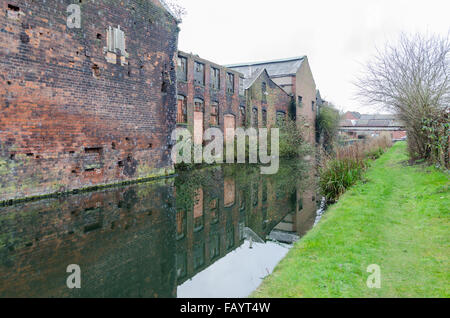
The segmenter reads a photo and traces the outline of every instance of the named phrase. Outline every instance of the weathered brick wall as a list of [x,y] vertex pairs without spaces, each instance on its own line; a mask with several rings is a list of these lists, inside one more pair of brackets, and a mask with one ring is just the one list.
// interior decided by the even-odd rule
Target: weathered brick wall
[[[258,128],[266,127],[268,128],[276,126],[276,120],[277,112],[283,112],[286,117],[289,113],[292,98],[280,87],[270,79],[267,72],[264,71],[254,82],[251,87],[246,90],[247,104],[246,110],[248,119],[247,124],[252,127],[254,113],[252,112],[255,107],[258,111]],[[267,124],[264,126],[263,119],[263,110],[267,111]],[[264,100],[263,96],[263,91],[262,86],[265,82],[267,95]]]
[[[315,143],[315,125],[317,112],[316,97],[316,86],[309,63],[307,58],[305,58],[294,80],[296,99],[298,103],[298,96],[302,96],[303,105],[297,105],[297,119],[299,124],[305,124],[306,135],[307,140],[311,143]],[[315,106],[313,111],[312,105],[313,101]]]
[[[1,0],[0,5],[0,136],[0,200],[37,195],[154,176],[173,172],[170,157],[170,135],[175,126],[176,96],[175,60],[177,47],[178,28],[175,19],[155,0],[86,0],[81,3],[81,29],[66,27],[67,7],[74,1],[14,0]],[[103,48],[107,46],[106,28],[119,26],[125,33],[128,58],[121,64],[119,57],[109,55],[109,63]]]
[[[219,128],[224,132],[224,115],[229,114],[235,116],[236,124],[239,122],[239,106],[244,103],[244,96],[240,96],[239,91],[239,77],[243,75],[239,73],[191,54],[179,52],[179,56],[187,58],[187,81],[178,80],[178,94],[187,97],[187,108],[188,120],[187,127],[193,132],[194,118],[194,99],[198,98],[204,101],[204,107],[203,126],[205,130],[212,126],[210,124],[211,102],[218,102],[219,108]],[[205,86],[194,84],[194,68],[195,60],[205,65]],[[220,70],[220,89],[215,89],[211,88],[211,66]],[[235,77],[234,86],[234,94],[227,93],[226,88],[226,76],[227,72],[233,73]]]

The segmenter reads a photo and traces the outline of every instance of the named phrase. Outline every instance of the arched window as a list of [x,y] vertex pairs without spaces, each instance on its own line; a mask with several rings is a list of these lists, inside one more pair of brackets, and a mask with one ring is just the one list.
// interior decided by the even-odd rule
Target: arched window
[[204,101],[202,99],[196,98],[194,100],[194,111],[197,112],[204,112]]
[[258,128],[258,110],[257,108],[253,108],[252,113],[252,125],[254,128]]
[[262,121],[263,127],[267,127],[267,113],[266,109],[263,109],[262,112]]
[[187,123],[187,101],[186,97],[182,95],[178,95],[177,100],[177,113],[176,122],[179,124],[183,124]]
[[276,122],[278,127],[282,127],[285,123],[286,117],[286,113],[282,111],[277,111],[276,116]]
[[245,106],[240,106],[240,123],[241,127],[245,127],[246,125],[246,110]]

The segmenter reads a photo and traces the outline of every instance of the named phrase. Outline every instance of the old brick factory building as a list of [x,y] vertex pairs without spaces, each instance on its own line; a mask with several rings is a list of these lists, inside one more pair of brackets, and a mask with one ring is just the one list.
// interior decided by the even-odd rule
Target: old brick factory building
[[168,174],[174,171],[170,156],[171,133],[175,127],[176,107],[176,74],[175,67],[178,33],[177,20],[156,0],[114,0],[80,1],[81,15],[81,28],[69,28],[67,24],[67,8],[73,1],[2,0],[0,6],[0,80],[0,200],[19,198]]
[[179,22],[165,5],[158,0],[114,0],[80,1],[81,24],[77,27],[70,26],[68,21],[70,1],[2,0],[0,7],[0,39],[3,44],[0,49],[0,202],[144,179],[173,174],[174,168],[171,158],[171,133],[177,127],[185,127],[197,132],[197,143],[203,143],[203,132],[210,127],[217,127],[223,131],[240,127],[273,127],[288,115],[309,127],[308,140],[314,142],[315,119],[317,114],[316,87],[306,56],[284,60],[223,66],[177,50]]

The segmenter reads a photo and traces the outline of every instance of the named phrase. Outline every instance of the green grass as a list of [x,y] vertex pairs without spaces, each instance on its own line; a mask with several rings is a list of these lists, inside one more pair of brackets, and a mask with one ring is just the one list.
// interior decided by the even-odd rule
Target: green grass
[[[366,182],[357,184],[344,194],[336,205],[332,206],[319,224],[299,242],[292,249],[285,258],[252,296],[259,297],[449,297],[450,276],[449,259],[449,210],[450,202],[448,174],[438,171],[432,167],[407,165],[406,143],[398,143],[371,165],[365,176]],[[366,284],[369,275],[366,271],[370,264],[378,264],[381,268],[381,289],[369,289]]]

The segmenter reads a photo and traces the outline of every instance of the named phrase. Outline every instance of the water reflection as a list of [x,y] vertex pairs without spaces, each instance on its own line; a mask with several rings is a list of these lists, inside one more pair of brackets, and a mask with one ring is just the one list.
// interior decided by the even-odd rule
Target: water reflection
[[[290,246],[279,242],[291,243],[303,235],[313,226],[317,204],[314,192],[296,163],[284,163],[278,174],[273,176],[262,176],[258,167],[230,166],[214,167],[180,174],[177,178],[40,201],[0,208],[0,297],[244,297],[251,293],[287,252]],[[82,289],[70,290],[66,286],[68,264],[77,264],[81,267]]]

